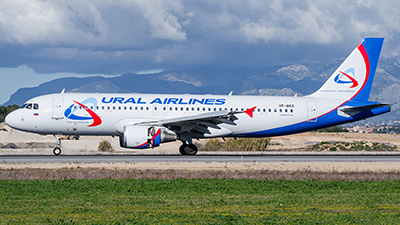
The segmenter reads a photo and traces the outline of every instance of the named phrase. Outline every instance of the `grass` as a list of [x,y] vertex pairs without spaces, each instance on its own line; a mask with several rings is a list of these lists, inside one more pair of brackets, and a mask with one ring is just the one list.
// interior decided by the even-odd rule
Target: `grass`
[[314,151],[327,151],[325,150],[334,151],[338,151],[336,150],[345,151],[395,151],[397,150],[397,146],[389,143],[376,143],[367,141],[351,142],[330,142],[322,141],[321,143],[317,144],[315,144],[309,147],[309,150]]
[[114,149],[110,141],[108,140],[103,140],[99,143],[98,150],[98,151],[107,152],[113,152],[114,150]]
[[250,223],[267,224],[271,223],[332,224],[365,223],[370,224],[398,224],[400,220],[400,181],[321,181],[277,180],[273,181],[263,180],[191,179],[160,180],[156,179],[128,180],[114,180],[110,179],[96,180],[68,180],[18,181],[0,181],[0,224],[25,223],[32,224],[77,224],[127,224],[131,223],[150,224],[158,223],[165,224],[239,224]]
[[218,138],[216,139],[212,139],[208,140],[204,146],[200,146],[200,150],[203,151],[266,151],[270,142],[270,138],[239,138],[237,139],[229,138],[224,142]]

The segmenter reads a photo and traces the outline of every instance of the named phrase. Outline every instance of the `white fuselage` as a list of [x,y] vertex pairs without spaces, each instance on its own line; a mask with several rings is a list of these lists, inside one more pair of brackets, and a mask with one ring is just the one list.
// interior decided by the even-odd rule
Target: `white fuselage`
[[[31,99],[27,103],[38,104],[38,109],[23,108],[13,112],[13,116],[8,118],[7,123],[11,126],[15,126],[19,129],[26,131],[47,134],[68,134],[91,135],[120,135],[121,131],[118,127],[119,121],[127,121],[131,124],[150,121],[156,121],[171,118],[177,118],[224,110],[233,111],[242,111],[256,106],[252,117],[244,113],[236,114],[237,119],[236,125],[224,124],[219,125],[231,131],[230,135],[214,133],[204,135],[205,137],[224,136],[240,136],[245,134],[277,128],[304,122],[318,124],[316,117],[327,113],[343,103],[343,100],[331,99],[327,100],[304,97],[289,97],[210,95],[177,95],[155,94],[85,94],[63,93],[47,95]],[[67,117],[65,111],[74,104],[72,111],[76,107],[73,115],[90,118],[90,113],[73,102],[81,102],[92,98],[96,99],[96,103],[91,102],[84,104],[99,116],[102,122],[98,125],[90,127],[94,119],[81,120]]]

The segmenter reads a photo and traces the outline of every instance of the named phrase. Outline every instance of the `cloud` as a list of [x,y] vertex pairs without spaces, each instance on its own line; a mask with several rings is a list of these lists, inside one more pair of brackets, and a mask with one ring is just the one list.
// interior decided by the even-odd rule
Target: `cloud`
[[389,56],[396,56],[400,54],[399,40],[400,22],[400,2],[393,0],[380,2],[371,0],[355,1],[350,0],[322,1],[307,0],[303,1],[274,0],[270,1],[239,0],[232,2],[217,0],[189,1],[173,0],[166,1],[158,0],[119,0],[115,1],[97,0],[78,1],[13,0],[0,2],[0,56],[0,67],[16,67],[20,65],[26,65],[41,73],[69,72],[84,73],[106,73],[110,74],[150,70],[155,68],[172,69],[197,66],[230,67],[260,67],[273,64],[286,64],[292,62],[322,60],[345,55],[365,36],[382,36],[386,38],[383,54]]
[[155,1],[136,1],[135,3],[142,13],[143,17],[147,20],[150,26],[151,37],[176,41],[182,41],[186,40],[186,32],[182,31],[182,27],[177,18],[173,13],[182,14],[183,7],[180,3],[172,1],[167,1],[157,0]]
[[31,0],[15,0],[13,1],[4,1],[0,2],[0,31],[2,34],[0,40],[1,42],[26,45],[32,44],[61,45],[87,44],[100,39],[105,39],[108,31],[108,25],[101,18],[100,11],[90,4],[83,1],[68,1],[69,5],[62,2]]

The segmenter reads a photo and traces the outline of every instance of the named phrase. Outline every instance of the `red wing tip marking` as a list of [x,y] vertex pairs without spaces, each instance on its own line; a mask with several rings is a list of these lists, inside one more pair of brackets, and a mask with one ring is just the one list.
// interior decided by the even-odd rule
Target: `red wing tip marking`
[[252,118],[253,118],[253,111],[255,110],[256,106],[253,107],[244,111],[243,112],[247,114]]

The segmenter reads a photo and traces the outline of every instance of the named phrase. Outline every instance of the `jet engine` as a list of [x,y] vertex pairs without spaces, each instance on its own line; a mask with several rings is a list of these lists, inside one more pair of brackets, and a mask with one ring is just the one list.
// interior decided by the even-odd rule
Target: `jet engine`
[[156,147],[160,145],[160,143],[166,142],[175,141],[177,138],[175,133],[163,127],[148,126],[136,125],[131,125],[123,127],[123,133],[120,137],[120,146],[127,148],[135,148],[139,149],[150,148]]

